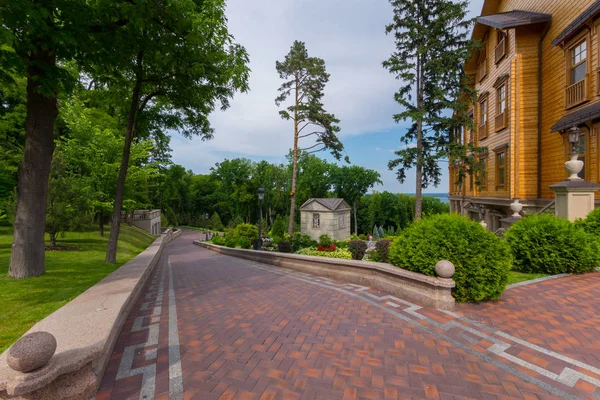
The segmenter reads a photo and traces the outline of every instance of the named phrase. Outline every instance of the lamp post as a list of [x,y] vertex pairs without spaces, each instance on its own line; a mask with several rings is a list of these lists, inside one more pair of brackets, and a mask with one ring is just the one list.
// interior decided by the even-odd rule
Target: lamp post
[[264,197],[264,188],[260,188],[258,189],[259,209],[259,217],[258,234],[258,238],[256,248],[258,250],[262,250],[262,204]]
[[568,130],[568,135],[569,141],[572,146],[571,159],[565,163],[565,167],[570,175],[567,179],[571,181],[576,180],[582,180],[578,175],[584,167],[584,162],[578,159],[579,155],[579,140],[581,135],[581,131],[579,127],[573,127]]
[[208,225],[209,215],[208,213],[205,214],[206,228],[206,241],[210,240],[209,239],[209,229]]

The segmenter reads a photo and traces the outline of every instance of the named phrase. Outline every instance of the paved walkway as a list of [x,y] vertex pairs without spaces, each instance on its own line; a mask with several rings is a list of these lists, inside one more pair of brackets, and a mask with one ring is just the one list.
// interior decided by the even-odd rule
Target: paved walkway
[[600,309],[600,273],[560,278],[508,290],[500,302],[459,306],[454,313],[432,310],[388,295],[377,290],[220,255],[190,244],[198,233],[185,233],[182,237],[167,246],[160,264],[125,324],[102,382],[97,399],[353,399],[561,399],[600,398],[600,322],[597,314]]

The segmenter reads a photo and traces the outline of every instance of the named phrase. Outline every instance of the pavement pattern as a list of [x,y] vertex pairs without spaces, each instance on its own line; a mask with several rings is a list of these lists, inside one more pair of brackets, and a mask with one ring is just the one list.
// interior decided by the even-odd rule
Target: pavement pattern
[[119,336],[96,399],[191,399],[200,400],[223,399],[585,399],[600,398],[600,298],[600,273],[562,277],[508,289],[501,301],[478,304],[460,304],[454,312],[442,312],[400,299],[378,290],[221,255],[193,245],[198,233],[184,232],[184,236],[166,246],[159,263]]

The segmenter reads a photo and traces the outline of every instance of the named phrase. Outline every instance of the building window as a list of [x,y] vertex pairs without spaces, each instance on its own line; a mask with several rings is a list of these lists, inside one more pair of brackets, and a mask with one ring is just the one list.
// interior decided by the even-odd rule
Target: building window
[[487,108],[488,110],[487,104],[488,104],[487,100],[484,100],[480,102],[479,125],[479,139],[483,139],[487,137]]
[[313,213],[313,225],[312,223],[313,228],[320,228],[320,214],[317,213]]
[[576,106],[589,100],[589,87],[588,68],[589,50],[587,38],[578,42],[566,49],[567,67],[567,85],[565,93],[565,107],[568,109]]
[[345,229],[347,225],[346,222],[346,215],[341,215],[339,216],[338,217],[338,229]]
[[506,181],[506,150],[503,150],[496,153],[496,185],[499,189],[505,187]]
[[587,41],[583,41],[578,45],[571,49],[571,68],[570,75],[571,79],[570,83],[574,84],[583,80],[587,73]]
[[[477,73],[478,81],[482,81],[487,75],[487,60],[486,51],[485,47],[480,51],[478,62],[478,69]],[[484,42],[483,46],[487,46],[487,43]]]
[[497,88],[496,116],[495,121],[495,131],[501,130],[507,127],[507,119],[508,114],[507,109],[507,83],[505,82],[498,87]]
[[497,44],[495,50],[495,61],[497,65],[506,55],[507,53],[507,47],[508,37],[506,33],[506,32],[499,30],[497,32]]

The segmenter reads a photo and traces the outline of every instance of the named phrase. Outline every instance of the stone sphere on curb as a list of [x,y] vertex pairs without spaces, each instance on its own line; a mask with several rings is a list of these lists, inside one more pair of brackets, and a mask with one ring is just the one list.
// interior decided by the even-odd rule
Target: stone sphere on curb
[[435,267],[435,271],[438,277],[447,279],[451,278],[454,274],[455,272],[455,268],[453,264],[449,261],[447,260],[441,260],[436,263]]
[[54,336],[47,332],[40,331],[25,335],[11,346],[8,352],[7,363],[11,369],[24,373],[27,373],[43,367],[50,361],[56,350],[57,346],[57,342]]

